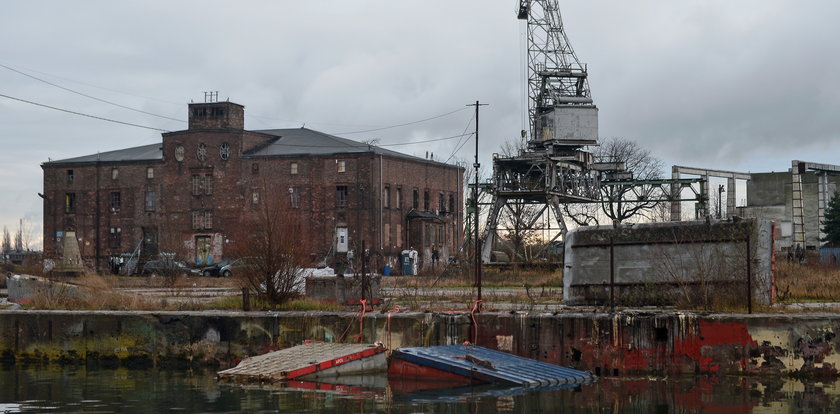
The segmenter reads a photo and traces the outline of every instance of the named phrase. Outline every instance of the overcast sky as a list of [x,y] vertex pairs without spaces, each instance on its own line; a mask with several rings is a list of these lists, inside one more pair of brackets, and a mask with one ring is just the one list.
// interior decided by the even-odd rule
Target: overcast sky
[[[10,1],[4,1],[0,21],[0,63],[31,77],[0,66],[0,94],[104,118],[165,130],[185,129],[186,103],[204,101],[204,91],[219,91],[219,96],[246,106],[246,129],[264,129],[302,126],[359,140],[377,139],[380,144],[398,144],[453,136],[474,130],[471,108],[464,106],[476,100],[491,104],[480,111],[480,161],[488,168],[503,142],[517,137],[523,126],[522,24],[515,17],[516,0],[314,1]],[[788,170],[791,159],[840,164],[840,3],[832,1],[758,0],[747,1],[642,0],[560,1],[568,37],[582,62],[588,64],[592,94],[599,109],[600,136],[629,138],[652,150],[666,164],[755,172]],[[23,217],[35,239],[41,237],[42,204],[36,193],[42,190],[41,162],[160,142],[159,131],[83,117],[0,97],[0,133],[6,148],[0,154],[0,223],[15,229]],[[386,147],[422,157],[428,150],[439,160],[472,162],[473,141],[455,152],[459,139]],[[355,134],[346,133],[420,121],[453,111],[450,115],[402,127]],[[44,83],[32,77],[102,100],[158,115],[153,116],[112,105]]]

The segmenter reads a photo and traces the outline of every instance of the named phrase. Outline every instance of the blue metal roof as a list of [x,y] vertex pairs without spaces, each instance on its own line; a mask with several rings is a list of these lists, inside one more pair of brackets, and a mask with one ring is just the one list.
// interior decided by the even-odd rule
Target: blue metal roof
[[506,383],[531,387],[538,386],[585,383],[593,381],[594,377],[591,373],[525,358],[473,345],[446,345],[442,346],[403,348],[394,350],[392,356],[416,364],[491,383]]

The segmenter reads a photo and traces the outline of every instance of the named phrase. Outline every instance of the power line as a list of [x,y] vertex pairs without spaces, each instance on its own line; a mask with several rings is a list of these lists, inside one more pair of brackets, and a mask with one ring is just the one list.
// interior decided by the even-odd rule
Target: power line
[[52,106],[31,101],[6,95],[0,94],[1,97],[33,105],[55,110],[63,112],[86,117],[105,121],[120,124],[153,130],[164,132],[169,132],[168,130],[135,124],[111,119],[87,114],[69,110]]
[[399,146],[419,144],[424,143],[440,141],[469,136],[473,135],[475,133],[467,133],[469,134],[462,133],[462,134],[450,136],[448,137],[438,138],[420,141],[408,142],[404,143],[388,144],[381,144],[377,146],[384,147]]
[[116,93],[123,95],[146,99],[147,100],[151,100],[178,106],[182,106],[183,103],[169,101],[153,97],[149,97],[125,92],[113,89],[107,88],[61,76],[40,71],[31,68],[21,67],[31,72],[32,72],[60,79],[74,83],[87,86],[106,91]]
[[460,108],[455,110],[442,114],[428,118],[423,119],[415,121],[395,125],[372,129],[358,131],[342,132],[335,133],[332,135],[345,135],[361,133],[372,132],[395,128],[404,126],[411,125],[423,122],[436,119],[459,112],[467,108]]
[[[444,163],[448,163],[463,146],[468,142],[467,138],[464,138],[463,141],[455,145],[455,149],[453,151]],[[463,133],[462,131],[462,135],[466,136],[466,131],[470,126],[475,118],[475,114],[473,113],[470,119],[465,127]],[[469,134],[470,137],[473,134]]]
[[0,63],[0,67],[22,75],[60,89],[73,93],[101,102],[115,106],[144,114],[162,118],[186,123],[184,120],[156,114],[123,105],[96,97],[71,89],[62,86],[23,72]]

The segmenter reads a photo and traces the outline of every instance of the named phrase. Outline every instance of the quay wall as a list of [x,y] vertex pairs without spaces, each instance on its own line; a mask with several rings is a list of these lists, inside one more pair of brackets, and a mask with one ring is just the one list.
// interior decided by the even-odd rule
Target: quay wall
[[787,375],[827,378],[836,377],[840,359],[839,347],[840,314],[714,314],[666,311],[626,311],[610,313],[484,313],[475,315],[475,327],[469,313],[395,312],[367,312],[360,321],[358,312],[128,312],[104,311],[44,311],[0,310],[0,359],[16,361],[40,360],[59,361],[104,361],[160,364],[174,362],[214,365],[222,367],[232,366],[244,357],[301,344],[307,341],[348,342],[357,340],[371,343],[380,340],[387,348],[472,343],[543,361],[591,371],[602,376],[699,374],[724,375]]

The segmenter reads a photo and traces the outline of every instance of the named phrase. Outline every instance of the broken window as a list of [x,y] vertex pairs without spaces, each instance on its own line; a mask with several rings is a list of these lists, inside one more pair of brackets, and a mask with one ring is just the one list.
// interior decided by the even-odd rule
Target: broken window
[[202,212],[200,211],[192,211],[192,228],[195,230],[201,229],[203,227],[202,218],[203,220]]
[[153,179],[154,177],[154,168],[152,167],[147,167],[147,169],[146,173],[147,179]]
[[145,211],[151,212],[156,210],[156,192],[152,191],[146,191],[145,194]]
[[67,184],[72,184],[74,180],[74,170],[70,169],[66,170],[66,178]]
[[212,228],[213,214],[212,210],[193,210],[192,213],[192,228],[195,230],[204,230]]
[[299,187],[291,187],[289,188],[290,198],[290,203],[291,207],[296,209],[301,207],[300,206],[300,191]]
[[455,198],[453,194],[450,194],[449,197],[449,207],[448,211],[449,211],[451,215],[455,210]]
[[423,207],[424,211],[429,211],[430,201],[429,191],[427,188],[424,192],[424,202]]
[[345,161],[341,160],[340,160],[338,161],[337,162],[337,172],[340,173],[345,173],[346,171],[346,165]]
[[111,192],[110,195],[110,208],[112,212],[119,212],[121,209],[121,196],[120,192],[116,191],[118,192]]
[[412,208],[415,209],[419,209],[419,192],[417,188],[413,189],[413,193]]
[[109,248],[116,250],[120,249],[121,245],[121,228],[117,227],[111,227],[109,235]]
[[439,192],[438,204],[438,208],[439,214],[445,212],[446,208],[445,207],[445,196],[443,192]]
[[212,193],[213,187],[213,178],[212,174],[206,174],[204,177],[204,194],[209,195],[213,194]]
[[65,198],[65,207],[64,212],[67,213],[75,213],[76,211],[76,194],[71,192],[72,193],[66,193]]
[[253,188],[252,191],[251,204],[254,205],[258,205],[260,200],[260,190],[257,188]]
[[336,207],[346,207],[348,200],[348,186],[336,186],[336,196],[335,194]]
[[195,195],[200,195],[202,191],[201,184],[201,176],[196,174],[194,174],[191,181],[192,187],[192,194]]
[[119,169],[117,168],[112,168],[111,171],[111,179],[113,180],[117,180],[119,175]]
[[252,163],[251,168],[251,173],[255,175],[259,173],[259,164],[257,163]]

